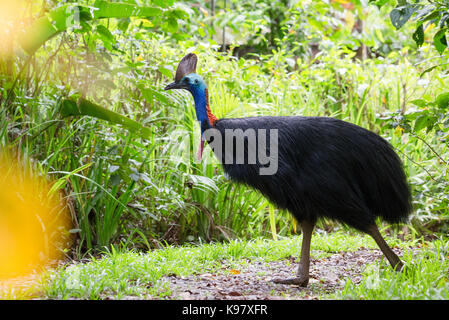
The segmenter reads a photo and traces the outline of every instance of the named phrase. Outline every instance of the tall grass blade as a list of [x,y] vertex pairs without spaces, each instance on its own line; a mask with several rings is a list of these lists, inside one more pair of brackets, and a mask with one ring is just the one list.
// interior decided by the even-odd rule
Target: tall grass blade
[[91,102],[80,97],[77,101],[70,99],[65,99],[61,101],[59,110],[61,115],[64,117],[73,116],[89,116],[104,120],[114,124],[119,124],[126,128],[132,132],[137,134],[144,138],[148,138],[151,134],[151,129],[142,125],[138,122],[112,111]]

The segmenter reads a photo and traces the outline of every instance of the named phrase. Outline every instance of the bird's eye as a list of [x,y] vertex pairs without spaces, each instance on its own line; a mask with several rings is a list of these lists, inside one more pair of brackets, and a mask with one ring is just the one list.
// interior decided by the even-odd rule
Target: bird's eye
[[198,84],[198,80],[196,78],[195,83],[196,84]]

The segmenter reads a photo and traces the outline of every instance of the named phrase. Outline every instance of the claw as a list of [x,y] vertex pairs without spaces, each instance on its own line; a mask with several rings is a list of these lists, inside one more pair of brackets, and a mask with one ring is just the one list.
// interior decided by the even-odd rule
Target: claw
[[275,283],[277,284],[280,284],[297,285],[301,287],[307,287],[309,280],[308,278],[299,277],[295,277],[295,278],[284,279],[276,278],[271,281]]

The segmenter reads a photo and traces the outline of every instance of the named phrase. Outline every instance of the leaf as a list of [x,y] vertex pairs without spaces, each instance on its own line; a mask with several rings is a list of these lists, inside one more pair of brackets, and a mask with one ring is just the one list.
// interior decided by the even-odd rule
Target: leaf
[[176,33],[178,29],[178,23],[176,18],[172,17],[171,17],[167,19],[166,23],[164,23],[164,29],[170,33]]
[[168,78],[170,78],[171,80],[173,73],[173,69],[171,69],[171,70],[163,66],[158,66],[158,71],[160,72]]
[[124,18],[120,19],[117,25],[117,28],[123,32],[126,32],[128,28],[130,23],[130,19],[128,18]]
[[440,12],[439,11],[435,11],[431,13],[423,18],[420,19],[421,22],[432,21],[430,20],[438,19],[440,14]]
[[98,9],[94,11],[94,19],[109,18],[113,17],[116,18],[126,18],[134,16],[139,17],[146,17],[159,16],[163,13],[162,9],[154,7],[139,6],[132,4],[127,3],[113,2],[101,0],[97,0],[93,6]]
[[129,176],[131,179],[132,180],[136,182],[138,182],[140,178],[140,175],[139,174],[131,173]]
[[173,6],[172,5],[174,4],[174,0],[153,0],[152,2],[161,7]]
[[219,191],[219,189],[215,182],[211,179],[207,177],[198,175],[196,175],[190,174],[192,175],[188,175],[189,179],[192,183],[194,188],[215,193]]
[[148,177],[148,175],[144,173],[141,173],[140,176],[141,179],[145,182],[149,184],[154,185],[150,177]]
[[415,122],[414,127],[414,131],[417,133],[427,126],[428,121],[429,117],[426,115],[422,115],[418,116]]
[[428,133],[432,128],[433,128],[437,119],[436,117],[424,114],[419,116],[418,116],[416,120],[415,119],[414,131],[417,132],[421,131],[422,129],[426,128]]
[[447,93],[445,93],[438,95],[435,101],[435,102],[438,106],[440,109],[444,109],[448,107],[449,105],[449,92]]
[[111,32],[105,27],[101,25],[98,25],[96,28],[96,32],[100,34],[102,38],[103,40],[103,38],[107,41],[108,41],[113,44],[115,44],[115,39]]
[[422,46],[424,42],[424,31],[423,26],[422,24],[418,26],[416,30],[413,34],[412,37],[415,42],[416,43],[418,47]]
[[416,16],[415,18],[416,20],[424,22],[425,21],[429,18],[429,14],[432,15],[435,13],[435,6],[433,5],[426,5],[428,6],[424,6],[423,8],[416,11]]
[[427,106],[427,101],[423,99],[416,99],[409,102],[421,108],[423,108]]
[[115,165],[111,165],[109,168],[109,172],[112,173],[113,173],[119,169],[120,167]]
[[229,271],[232,275],[236,275],[241,274],[241,271],[240,270],[232,269]]
[[126,67],[122,67],[111,70],[110,72],[112,75],[116,75],[120,73],[123,74],[125,74],[129,72],[134,69],[132,66],[124,66]]
[[384,38],[380,29],[376,29],[374,30],[376,35],[381,42],[383,43],[385,42]]
[[105,27],[101,25],[98,25],[96,28],[96,36],[103,42],[104,46],[108,51],[112,51],[115,44],[115,39],[111,32]]
[[445,24],[446,24],[449,18],[449,13],[445,13],[442,17],[439,23],[439,27],[442,28],[443,28]]
[[74,175],[78,174],[77,173],[82,171],[86,169],[92,165],[94,163],[90,162],[76,169],[71,172],[67,172],[66,175],[58,179],[52,186],[48,192],[48,195],[52,195],[53,194],[64,187],[67,181],[67,179]]
[[408,21],[415,10],[414,6],[408,4],[404,6],[397,7],[390,12],[390,18],[393,25],[396,29],[399,29]]
[[425,73],[427,73],[440,66],[441,65],[435,65],[431,67],[430,67],[422,72],[420,75],[420,79]]
[[181,9],[177,8],[178,9],[174,9],[171,13],[172,16],[176,18],[181,19],[187,20],[189,18],[189,14],[185,11]]
[[388,0],[371,0],[368,2],[373,3],[379,8],[379,9],[387,3],[390,1]]
[[404,115],[404,119],[406,119],[408,121],[412,121],[416,120],[417,117],[423,114],[428,114],[428,110],[426,109],[417,109],[411,108],[405,112]]
[[206,31],[205,33],[204,28],[200,27],[199,26],[198,30],[197,30],[200,36],[200,37],[204,37],[206,35]]
[[139,85],[136,87],[138,87],[141,93],[145,100],[149,101],[147,102],[152,102],[155,97],[159,103],[168,104],[169,104],[169,101],[167,97],[162,94],[157,90],[154,89],[150,87],[146,87],[146,89],[143,85]]
[[440,53],[438,54],[442,54],[447,47],[446,33],[446,29],[440,29],[435,35],[433,39],[434,45],[437,50]]
[[148,138],[151,134],[151,129],[142,125],[138,122],[128,118],[120,114],[107,109],[82,98],[75,100],[72,98],[70,99],[63,99],[60,103],[59,107],[59,111],[62,117],[75,116],[89,116],[104,120],[114,124],[119,124],[126,128],[132,132],[140,135],[144,138]]

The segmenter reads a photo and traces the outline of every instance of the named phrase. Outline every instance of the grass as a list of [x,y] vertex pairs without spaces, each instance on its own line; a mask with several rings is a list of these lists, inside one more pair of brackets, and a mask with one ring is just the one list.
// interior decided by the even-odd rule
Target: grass
[[[74,262],[50,272],[43,277],[42,292],[44,297],[54,299],[103,299],[107,298],[122,299],[131,295],[141,299],[151,297],[159,299],[169,298],[171,294],[170,288],[160,278],[170,275],[185,276],[195,274],[230,272],[228,269],[236,269],[255,260],[263,261],[268,263],[291,256],[298,257],[302,237],[296,236],[277,240],[257,239],[248,241],[234,240],[227,243],[213,243],[191,246],[169,247],[144,253],[125,250],[111,250],[98,257],[93,257],[87,263]],[[403,290],[413,284],[411,288],[397,297],[404,299],[415,298],[420,291],[422,297],[437,299],[447,297],[448,288],[446,271],[449,265],[443,258],[448,254],[443,239],[433,243],[427,252],[414,257],[406,253],[404,257],[406,263],[413,266],[413,276],[410,278],[410,271],[400,274],[394,273],[384,263],[368,266],[363,276],[362,285],[355,285],[349,278],[343,292],[321,298],[348,299],[388,299],[394,297],[395,292],[391,292],[392,288]],[[312,258],[320,259],[342,251],[355,251],[361,248],[377,249],[376,244],[368,235],[339,231],[331,234],[316,232],[312,240]],[[402,242],[392,238],[386,238],[390,245],[405,249],[418,246],[420,242],[416,240]],[[385,285],[379,285],[376,292],[371,284],[374,281],[385,282]],[[292,264],[292,272],[297,267]],[[380,291],[379,287],[385,288],[385,291]],[[442,295],[435,295],[436,290]],[[415,286],[418,281],[421,287]],[[437,278],[440,282],[433,282]],[[415,278],[419,275],[421,280]]]
[[355,284],[349,279],[346,284],[345,288],[340,292],[331,296],[334,298],[343,299],[398,300],[408,299],[409,300],[432,300],[441,299],[445,300],[449,299],[449,242],[440,239],[424,245],[429,248],[424,248],[415,255],[410,250],[401,258],[405,261],[406,269],[400,273],[395,272],[389,268],[385,267],[385,261],[372,265],[368,266],[363,274],[363,279],[361,283]]

